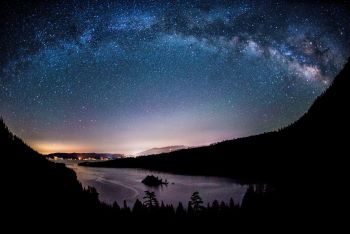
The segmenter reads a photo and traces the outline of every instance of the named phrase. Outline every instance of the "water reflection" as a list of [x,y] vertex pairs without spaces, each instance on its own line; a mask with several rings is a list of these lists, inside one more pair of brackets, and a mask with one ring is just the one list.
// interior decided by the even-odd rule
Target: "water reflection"
[[[138,197],[141,202],[146,190],[155,192],[159,201],[163,201],[167,204],[177,205],[179,201],[186,205],[191,195],[194,191],[198,191],[206,204],[215,200],[229,202],[231,196],[235,202],[240,203],[248,186],[237,184],[233,179],[218,177],[194,176],[180,175],[165,173],[152,172],[140,169],[125,169],[79,167],[76,162],[65,162],[68,167],[73,169],[77,174],[78,180],[85,186],[94,186],[100,194],[100,199],[108,204],[116,201],[121,205],[125,199],[129,205],[132,205]],[[141,182],[146,176],[152,174],[166,180],[170,183],[166,186],[150,187],[145,185]]]

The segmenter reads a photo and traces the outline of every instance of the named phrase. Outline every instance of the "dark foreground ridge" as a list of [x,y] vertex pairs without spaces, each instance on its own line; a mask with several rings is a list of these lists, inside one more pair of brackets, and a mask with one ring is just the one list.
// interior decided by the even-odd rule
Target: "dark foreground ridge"
[[51,220],[60,219],[69,220],[81,217],[82,219],[92,217],[95,212],[100,212],[107,208],[98,199],[98,194],[94,188],[89,187],[84,189],[77,179],[75,172],[70,169],[66,168],[64,164],[56,163],[49,161],[42,155],[33,150],[20,139],[11,133],[6,126],[2,119],[0,119],[0,143],[2,183],[2,204],[1,209],[9,220],[18,220],[21,222],[32,218],[34,213],[40,215],[40,219],[45,220]]

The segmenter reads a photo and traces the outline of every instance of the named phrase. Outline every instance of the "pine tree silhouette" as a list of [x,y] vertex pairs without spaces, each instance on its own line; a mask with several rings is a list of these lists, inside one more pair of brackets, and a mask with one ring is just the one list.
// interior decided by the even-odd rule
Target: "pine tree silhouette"
[[195,213],[196,212],[200,212],[204,208],[202,204],[203,204],[202,198],[200,196],[198,191],[197,191],[192,194],[190,203]]
[[132,209],[133,214],[138,215],[142,214],[144,209],[143,205],[139,199],[136,199],[136,200]]
[[159,203],[154,192],[146,191],[145,192],[145,196],[143,197],[144,201],[143,204],[148,208],[152,208],[159,207]]
[[182,216],[186,215],[185,214],[185,210],[181,202],[180,201],[176,210],[176,215],[181,217]]

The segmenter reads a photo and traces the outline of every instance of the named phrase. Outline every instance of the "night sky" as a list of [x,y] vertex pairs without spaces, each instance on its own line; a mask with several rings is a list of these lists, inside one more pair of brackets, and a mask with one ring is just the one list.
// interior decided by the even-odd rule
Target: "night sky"
[[1,3],[0,57],[0,114],[13,131],[40,152],[110,152],[130,154],[154,147],[173,145],[197,146],[278,129],[293,122],[305,112],[316,97],[328,87],[335,75],[339,72],[350,54],[350,15],[347,8],[340,4],[307,4],[270,1],[159,1],[75,1],[46,2],[41,3],[26,1],[22,4]]

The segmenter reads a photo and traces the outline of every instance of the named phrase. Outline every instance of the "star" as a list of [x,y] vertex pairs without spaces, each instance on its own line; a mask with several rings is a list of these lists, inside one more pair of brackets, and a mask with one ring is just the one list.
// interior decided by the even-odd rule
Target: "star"
[[254,1],[215,1],[204,4],[200,1],[177,1],[173,2],[155,1],[89,1],[89,5],[73,1],[65,4],[41,3],[34,7],[24,0],[23,8],[7,12],[0,21],[1,30],[0,49],[0,114],[17,134],[36,149],[42,149],[41,144],[62,146],[62,150],[69,151],[69,146],[79,145],[79,149],[91,149],[95,151],[128,154],[136,147],[145,149],[173,145],[196,146],[278,129],[293,122],[306,111],[314,99],[328,87],[349,56],[350,17],[343,4],[299,3],[274,1],[264,4]]

